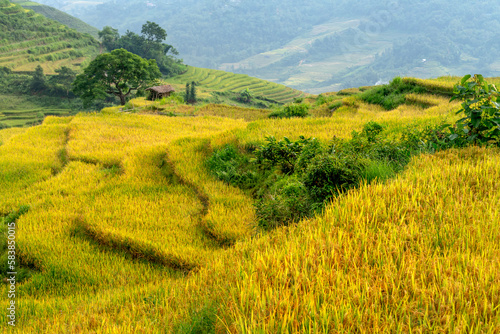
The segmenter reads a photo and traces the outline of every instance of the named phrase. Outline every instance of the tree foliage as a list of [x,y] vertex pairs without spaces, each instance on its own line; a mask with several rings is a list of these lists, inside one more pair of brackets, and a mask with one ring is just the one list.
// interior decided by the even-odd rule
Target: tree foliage
[[97,57],[84,69],[83,73],[77,76],[73,84],[74,92],[82,98],[87,103],[97,99],[104,98],[108,95],[113,95],[119,98],[122,105],[126,104],[126,98],[132,94],[132,92],[145,88],[149,85],[154,85],[156,81],[161,75],[155,60],[146,60],[123,49],[118,49],[108,53],[102,54]]
[[177,50],[171,45],[162,42],[168,37],[166,31],[156,23],[148,21],[142,26],[141,35],[128,31],[122,36],[119,35],[118,30],[108,26],[106,26],[98,33],[103,45],[110,51],[121,48],[147,59],[155,59],[160,70],[164,74],[169,76],[181,73],[184,69],[182,61],[173,57],[178,54]]
[[47,87],[47,80],[44,73],[43,69],[39,64],[35,69],[30,86],[32,92],[37,93],[42,91],[46,89]]
[[455,133],[451,135],[451,139],[457,139],[462,133],[472,142],[484,143],[488,142],[500,144],[500,98],[499,93],[495,85],[487,83],[483,76],[477,74],[473,76],[469,75],[464,76],[459,84],[455,85],[454,90],[454,96],[451,100],[459,99],[463,101],[461,109],[456,114],[464,113],[465,117],[459,120],[456,124],[459,133]]

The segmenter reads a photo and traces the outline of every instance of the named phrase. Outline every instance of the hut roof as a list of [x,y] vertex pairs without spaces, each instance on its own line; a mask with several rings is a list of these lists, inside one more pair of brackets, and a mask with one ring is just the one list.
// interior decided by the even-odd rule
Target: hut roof
[[160,94],[172,92],[175,92],[175,89],[170,85],[163,85],[161,86],[157,86],[151,87],[146,89],[146,91],[153,91]]

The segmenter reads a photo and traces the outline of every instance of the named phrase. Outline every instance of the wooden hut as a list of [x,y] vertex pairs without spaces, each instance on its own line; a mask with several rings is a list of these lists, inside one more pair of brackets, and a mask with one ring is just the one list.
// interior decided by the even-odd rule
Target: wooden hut
[[168,85],[164,85],[160,86],[156,86],[145,89],[149,92],[148,99],[151,100],[155,100],[170,96],[171,93],[176,91],[175,90],[172,86]]

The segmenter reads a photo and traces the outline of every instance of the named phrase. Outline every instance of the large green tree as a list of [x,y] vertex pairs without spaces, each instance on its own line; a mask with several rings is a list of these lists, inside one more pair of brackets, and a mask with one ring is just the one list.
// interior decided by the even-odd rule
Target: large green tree
[[84,69],[83,73],[77,76],[73,85],[73,91],[83,99],[87,104],[92,101],[99,98],[104,98],[108,95],[112,95],[117,96],[120,100],[121,105],[126,104],[126,98],[133,92],[154,84],[161,76],[161,74],[155,60],[146,60],[121,48],[108,53],[102,54],[97,57]]
[[146,59],[155,59],[160,70],[165,75],[170,76],[178,74],[185,70],[185,66],[182,64],[182,60],[173,57],[178,54],[176,49],[171,45],[162,42],[168,37],[166,31],[156,23],[148,21],[142,26],[141,35],[135,33],[127,30],[125,34],[120,36],[117,30],[108,26],[104,27],[102,31],[99,32],[99,36],[104,46],[110,51],[121,48],[138,55]]

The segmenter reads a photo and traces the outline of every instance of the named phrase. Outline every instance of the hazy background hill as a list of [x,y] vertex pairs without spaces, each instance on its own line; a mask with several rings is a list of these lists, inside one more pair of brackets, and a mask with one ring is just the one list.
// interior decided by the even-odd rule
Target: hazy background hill
[[364,0],[312,0],[307,2],[295,0],[188,0],[150,1],[128,0],[77,1],[65,0],[42,0],[38,2],[59,8],[100,29],[106,25],[119,29],[122,34],[127,30],[138,32],[147,20],[156,22],[166,29],[169,35],[167,42],[175,46],[186,63],[191,65],[239,72],[278,82],[306,91],[319,92],[387,81],[398,74],[420,77],[434,77],[444,75],[459,75],[469,72],[480,72],[490,76],[500,75],[500,61],[496,57],[500,48],[498,39],[500,4],[493,0],[475,0],[464,2],[457,0],[374,1]]

